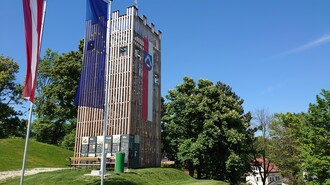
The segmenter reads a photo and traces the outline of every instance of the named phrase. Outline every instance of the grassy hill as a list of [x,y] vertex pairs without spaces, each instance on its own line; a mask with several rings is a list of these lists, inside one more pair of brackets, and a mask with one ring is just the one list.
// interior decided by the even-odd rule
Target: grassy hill
[[[221,181],[207,180],[197,180],[186,174],[181,170],[170,168],[148,168],[146,169],[141,169],[131,170],[122,174],[115,174],[113,171],[108,173],[112,174],[111,178],[106,180],[104,184],[119,185],[168,185],[166,184],[177,185],[226,185],[228,184]],[[27,159],[27,168],[48,167],[68,167],[69,162],[65,158],[73,156],[73,152],[62,148],[30,140]],[[77,184],[85,185],[83,184],[95,185],[100,184],[100,178],[98,177],[84,176],[84,174],[90,174],[92,170],[72,169],[64,170],[52,172],[47,172],[25,177],[24,185],[32,184],[45,185],[59,184],[64,185],[68,184],[72,185]],[[21,170],[25,140],[13,138],[15,139],[0,139],[0,171]],[[7,181],[0,182],[0,184],[10,185],[19,184],[20,177],[13,179],[7,179]]]
[[[122,174],[114,174],[110,178],[106,180],[104,184],[109,185],[169,185],[167,184],[176,185],[229,185],[221,181],[207,180],[197,180],[184,173],[180,170],[175,169],[171,168],[149,168],[147,169],[143,169],[131,170]],[[96,185],[100,184],[100,178],[98,177],[84,176],[84,174],[89,174],[91,170],[66,170],[58,171],[54,172],[42,173],[36,175],[30,176],[25,177],[24,185],[30,185],[34,184],[43,185],[43,184],[48,185],[59,184],[63,185],[70,184],[77,184],[82,185],[86,184],[91,185]],[[17,178],[12,180],[4,182],[3,185],[14,185],[19,184],[19,178]]]
[[[68,167],[69,162],[65,159],[73,156],[73,152],[62,148],[34,141],[35,140],[29,140],[29,146],[27,156],[26,168],[47,167]],[[24,150],[25,140],[16,138],[11,138],[9,139],[0,139],[0,171],[17,170],[22,169],[22,163]]]

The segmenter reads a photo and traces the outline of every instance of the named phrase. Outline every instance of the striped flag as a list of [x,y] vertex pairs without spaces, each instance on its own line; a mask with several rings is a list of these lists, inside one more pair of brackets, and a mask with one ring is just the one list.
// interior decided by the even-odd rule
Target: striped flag
[[153,84],[154,80],[153,67],[153,57],[152,59],[153,53],[153,43],[149,42],[147,38],[144,38],[144,51],[143,68],[142,97],[142,118],[145,122],[147,120],[152,122],[153,120]]
[[23,0],[24,21],[24,25],[26,45],[26,62],[27,66],[26,71],[26,79],[25,77],[23,96],[29,100],[33,103],[34,99],[34,95],[36,84],[36,80],[38,64],[40,48],[41,37],[42,15],[43,0]]
[[105,72],[106,50],[106,42],[107,20],[107,10],[108,4],[103,0],[87,0],[86,19],[86,29],[84,41],[85,41],[84,50],[84,54],[83,63],[80,81],[76,95],[75,100],[75,105],[97,108],[103,108],[105,96]]

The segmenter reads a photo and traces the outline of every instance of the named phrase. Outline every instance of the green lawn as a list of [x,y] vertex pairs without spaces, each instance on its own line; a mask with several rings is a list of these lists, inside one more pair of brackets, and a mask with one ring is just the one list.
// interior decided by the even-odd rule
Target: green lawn
[[[221,181],[207,180],[197,180],[191,177],[180,170],[171,168],[147,168],[145,169],[141,169],[131,170],[122,174],[116,174],[112,172],[113,176],[105,181],[105,184],[112,185],[169,185],[226,185],[228,184]],[[45,144],[31,140],[30,139],[27,160],[27,168],[48,167],[58,168],[59,167],[68,167],[69,162],[65,159],[74,155],[73,152],[56,146]],[[34,184],[41,185],[43,184],[48,185],[56,184],[61,185],[85,185],[96,185],[100,184],[100,178],[98,177],[84,176],[84,174],[90,174],[92,170],[67,169],[69,170],[64,170],[52,172],[47,172],[25,177],[24,185]],[[0,171],[19,170],[21,169],[25,141],[24,139],[0,139]],[[13,185],[19,185],[20,177],[0,182],[0,184]]]
[[[29,140],[29,146],[27,156],[26,168],[49,167],[68,167],[69,162],[65,159],[73,156],[73,152],[62,148],[34,141],[35,140]],[[0,139],[0,171],[16,170],[20,170],[22,167],[22,163],[24,150],[25,140],[16,138],[12,138],[8,139]]]
[[[105,184],[110,185],[174,185],[229,185],[221,181],[207,180],[197,180],[191,177],[184,173],[180,170],[169,168],[149,168],[147,169],[143,169],[131,170],[128,172],[121,174],[115,174],[105,181]],[[54,185],[52,184],[64,185],[68,184],[72,185],[77,184],[82,185],[86,184],[91,185],[96,185],[100,184],[100,178],[98,177],[84,176],[84,174],[88,174],[92,171],[88,170],[65,170],[53,172],[41,173],[36,175],[30,176],[25,177],[24,185],[29,185],[35,184],[42,185],[42,184],[49,185]],[[14,185],[19,184],[19,178],[15,178],[17,179],[10,180],[3,183],[5,185]]]

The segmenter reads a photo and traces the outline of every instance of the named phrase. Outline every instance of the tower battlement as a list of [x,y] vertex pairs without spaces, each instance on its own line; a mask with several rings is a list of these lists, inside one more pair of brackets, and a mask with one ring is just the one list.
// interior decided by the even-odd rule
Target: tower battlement
[[138,8],[135,6],[131,6],[126,8],[126,14],[120,14],[120,12],[119,10],[115,10],[112,14],[112,19],[119,19],[121,17],[134,15],[135,16],[148,28],[149,28],[151,32],[155,34],[161,39],[162,32],[159,30],[155,30],[155,25],[152,23],[148,24],[147,21],[147,17],[144,15],[142,15],[142,17],[138,15]]

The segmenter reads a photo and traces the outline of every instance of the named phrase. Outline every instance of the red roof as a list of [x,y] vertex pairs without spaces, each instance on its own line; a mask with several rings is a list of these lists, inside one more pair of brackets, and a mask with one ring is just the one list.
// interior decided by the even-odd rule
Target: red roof
[[266,157],[265,160],[263,160],[263,158],[256,158],[256,160],[253,160],[251,164],[251,165],[256,166],[260,166],[260,164],[263,169],[264,167],[264,161],[265,161],[265,168],[266,170],[271,172],[274,173],[280,172],[280,169],[272,163],[270,162],[269,161]]

